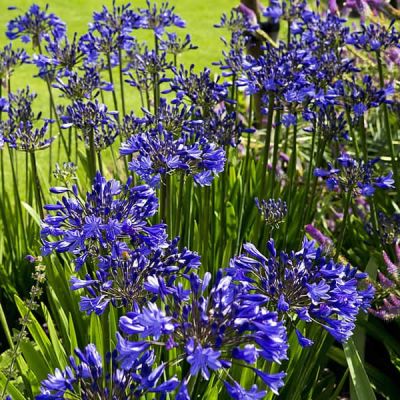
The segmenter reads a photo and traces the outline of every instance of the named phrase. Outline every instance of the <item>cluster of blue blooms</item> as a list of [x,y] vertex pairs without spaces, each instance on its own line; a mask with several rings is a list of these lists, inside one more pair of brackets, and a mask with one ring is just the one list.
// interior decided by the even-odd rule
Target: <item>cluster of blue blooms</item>
[[[308,323],[326,330],[342,344],[352,335],[358,313],[369,309],[375,291],[366,274],[346,263],[329,258],[333,243],[310,224],[305,229],[316,241],[305,238],[299,251],[278,251],[272,238],[267,243],[267,256],[250,243],[243,244],[244,252],[230,260],[229,265],[215,274],[201,272],[200,256],[179,244],[179,237],[168,239],[166,223],[152,224],[158,211],[157,188],[166,188],[169,175],[176,174],[191,178],[199,186],[211,186],[216,176],[225,170],[229,148],[239,146],[241,135],[255,131],[243,125],[237,105],[240,91],[259,98],[272,128],[272,113],[276,113],[275,127],[286,126],[288,140],[291,127],[301,126],[313,135],[307,186],[314,170],[315,189],[318,177],[324,178],[328,189],[355,196],[372,196],[376,189],[394,189],[391,171],[385,176],[374,174],[376,159],[360,161],[347,152],[352,126],[363,128],[365,114],[375,107],[392,105],[393,86],[378,84],[368,75],[363,75],[347,48],[378,53],[399,45],[397,30],[374,24],[352,33],[343,19],[331,12],[323,16],[307,9],[305,1],[280,2],[273,0],[262,14],[275,23],[283,18],[290,28],[288,42],[266,42],[259,57],[247,54],[261,30],[254,12],[243,6],[222,17],[217,27],[229,30],[231,35],[219,65],[223,77],[231,77],[231,83],[216,80],[208,67],[198,73],[177,63],[177,54],[194,49],[189,34],[183,39],[165,29],[172,27],[185,28],[185,23],[166,2],[133,10],[130,3],[96,12],[86,34],[68,41],[64,22],[36,5],[9,23],[7,37],[32,41],[38,53],[30,60],[24,51],[7,47],[0,54],[0,84],[5,83],[16,65],[32,62],[51,90],[56,88],[69,103],[53,110],[60,129],[76,130],[78,139],[98,154],[121,138],[120,153],[133,175],[123,184],[114,179],[107,180],[100,171],[93,174],[92,189],[84,195],[66,178],[63,186],[52,187],[50,192],[63,197],[54,204],[47,204],[41,226],[42,254],[70,253],[77,273],[70,280],[71,290],[81,292],[80,309],[94,319],[118,307],[119,323],[115,349],[103,359],[93,343],[75,352],[65,370],[57,370],[41,383],[39,400],[70,398],[137,399],[150,393],[163,399],[169,394],[178,400],[190,400],[195,385],[199,395],[206,394],[199,382],[217,378],[224,383],[226,393],[235,400],[261,399],[284,386],[285,371],[268,367],[289,360],[289,332],[295,332],[301,348],[314,345]],[[30,152],[50,146],[54,138],[45,136],[53,120],[47,119],[37,128],[42,115],[34,115],[31,104],[35,97],[28,89],[0,98],[0,111],[9,117],[0,119],[0,148],[7,142],[9,147]],[[287,216],[292,203],[272,198],[255,202],[267,226],[278,229]],[[126,113],[123,94],[119,111],[112,69],[118,67],[121,93],[125,84],[138,89],[142,104],[141,115]],[[132,32],[144,28],[154,32],[155,49],[138,43]],[[324,148],[333,142],[335,164],[322,169]],[[237,371],[244,368],[254,377],[252,387],[242,387]],[[114,108],[111,112],[104,103],[104,91],[113,94]],[[291,168],[296,169],[296,139],[294,135]],[[180,366],[180,376],[169,374]],[[291,182],[287,199],[293,196]],[[102,78],[108,69],[108,82]],[[226,193],[221,189],[222,204]],[[142,184],[134,185],[137,176]]]
[[371,196],[375,193],[375,188],[387,189],[394,188],[394,181],[392,177],[392,172],[390,172],[385,176],[373,176],[373,168],[375,163],[379,162],[379,158],[374,159],[367,162],[359,161],[355,160],[345,152],[337,160],[339,168],[335,168],[331,165],[329,165],[329,169],[316,168],[314,172],[315,176],[326,178],[326,185],[329,190],[338,190],[339,188],[343,191],[347,192],[351,192],[355,195],[360,194],[364,196]]
[[37,96],[36,93],[31,93],[29,87],[25,89],[19,90],[15,93],[10,92],[7,99],[5,98],[0,99],[1,108],[0,111],[6,114],[8,118],[0,120],[0,135],[9,146],[11,148],[27,152],[32,152],[49,147],[56,137],[47,137],[50,124],[55,121],[44,119],[39,128],[37,124],[41,122],[41,114],[35,114],[32,109],[32,104]]

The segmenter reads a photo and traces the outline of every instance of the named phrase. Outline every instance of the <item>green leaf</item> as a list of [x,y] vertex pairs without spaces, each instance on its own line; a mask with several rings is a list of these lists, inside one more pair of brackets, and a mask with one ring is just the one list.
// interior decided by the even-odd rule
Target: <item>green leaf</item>
[[[9,381],[7,388],[7,393],[11,396],[13,400],[26,400],[26,397],[10,382]],[[0,371],[0,383],[1,391],[2,391],[7,381],[7,379],[5,375]]]
[[[29,314],[29,322],[27,325],[27,327],[42,354],[43,355],[48,367],[48,370],[52,370],[57,367],[61,366],[57,357],[54,352],[52,344],[39,323],[32,313],[31,311]],[[18,309],[22,317],[27,314],[28,310],[24,302],[17,296],[14,297]]]
[[55,327],[54,323],[46,306],[42,302],[42,308],[43,312],[47,325],[52,345],[55,353],[60,364],[62,368],[66,367],[68,363],[66,354],[63,346],[58,337],[58,334]]
[[23,201],[21,201],[21,202],[23,206],[26,210],[31,216],[37,225],[40,226],[40,217],[38,213],[27,203]]
[[376,400],[376,398],[367,374],[362,363],[359,355],[352,339],[350,338],[347,343],[343,345],[344,352],[354,387],[356,393],[359,400]]

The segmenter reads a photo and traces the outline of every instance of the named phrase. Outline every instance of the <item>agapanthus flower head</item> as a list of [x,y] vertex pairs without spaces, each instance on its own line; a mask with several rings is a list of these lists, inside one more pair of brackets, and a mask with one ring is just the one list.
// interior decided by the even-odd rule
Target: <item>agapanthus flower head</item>
[[139,46],[127,52],[128,60],[128,64],[126,70],[126,74],[130,77],[125,81],[134,87],[136,87],[143,93],[150,90],[154,87],[155,80],[155,76],[158,76],[157,82],[159,84],[170,81],[166,77],[166,72],[172,68],[172,62],[167,60],[166,54],[164,51],[160,52],[153,50],[149,50],[147,46]]
[[197,75],[194,71],[194,64],[187,71],[182,64],[179,69],[173,69],[174,75],[170,83],[171,89],[163,92],[164,93],[168,93],[172,91],[176,93],[176,102],[187,100],[192,104],[203,109],[205,115],[219,103],[227,99],[228,91],[226,83],[219,84],[217,80],[212,79],[210,70],[206,68]]
[[93,12],[93,21],[89,25],[89,32],[81,37],[80,42],[80,48],[82,52],[86,54],[89,63],[97,63],[100,54],[112,60],[112,64],[119,64],[119,54],[121,50],[127,50],[131,49],[135,42],[131,34],[133,30],[139,28],[141,24],[141,17],[131,9],[130,2],[121,6],[116,6],[113,0],[113,7],[111,11],[104,6],[101,12]]
[[126,249],[122,257],[116,259],[108,255],[99,257],[96,273],[88,274],[82,279],[74,276],[71,280],[71,290],[85,289],[86,295],[81,297],[80,308],[88,314],[95,313],[101,315],[109,304],[118,307],[125,306],[129,311],[136,304],[143,305],[160,298],[176,293],[177,289],[174,285],[175,280],[182,274],[187,274],[190,270],[195,269],[200,265],[200,258],[197,254],[190,251],[185,248],[179,251],[178,246],[178,238],[169,241],[156,248],[150,250],[142,248],[132,249]]
[[378,279],[375,283],[376,295],[372,306],[369,310],[370,313],[386,321],[400,317],[400,245],[397,241],[394,246],[395,254],[397,260],[393,262],[385,251],[383,251],[383,257],[386,267],[386,272],[382,272],[378,271]]
[[365,75],[360,82],[356,82],[355,79],[342,81],[337,83],[336,88],[344,103],[353,110],[354,118],[353,117],[354,123],[357,123],[366,113],[369,109],[378,107],[383,104],[392,104],[392,96],[394,93],[394,88],[392,82],[383,88],[378,87],[370,75]]
[[366,163],[363,161],[354,159],[347,153],[343,153],[337,160],[339,168],[333,168],[331,164],[328,169],[316,168],[314,171],[314,175],[325,179],[328,190],[340,190],[347,192],[351,191],[354,196],[362,195],[367,197],[372,196],[377,188],[384,189],[394,189],[394,180],[392,177],[392,172],[390,172],[385,176],[376,176],[374,173],[374,166],[379,160],[379,158],[370,160]]
[[77,181],[77,166],[72,162],[64,162],[61,167],[58,163],[56,163],[55,168],[55,170],[53,170],[53,175],[56,180],[56,181],[61,182],[64,186],[69,187],[75,182]]
[[141,18],[141,23],[140,28],[146,29],[153,30],[156,36],[159,37],[163,34],[166,28],[173,26],[180,28],[184,28],[186,25],[185,21],[179,16],[175,12],[175,7],[170,6],[168,2],[163,2],[158,7],[156,3],[151,4],[150,0],[146,0],[147,8],[142,8],[138,11]]
[[61,117],[62,123],[61,128],[66,129],[73,126],[77,128],[81,134],[78,134],[78,138],[84,141],[86,145],[89,145],[89,136],[93,133],[95,149],[99,152],[103,149],[111,145],[119,134],[118,115],[118,111],[108,111],[107,106],[101,103],[100,104],[97,99],[94,101],[89,101],[75,100],[72,105],[67,106],[64,113]]
[[[372,299],[374,291],[371,285],[360,286],[367,274],[358,272],[356,268],[336,262],[324,256],[321,248],[316,247],[315,242],[304,239],[302,247],[299,251],[283,252],[278,253],[272,239],[266,244],[269,253],[267,257],[260,253],[256,247],[250,243],[244,245],[245,253],[231,260],[229,274],[252,295],[262,297],[279,312],[283,321],[292,320],[297,316],[302,321],[320,323],[337,341],[344,342],[350,337],[355,326],[355,322],[358,312],[368,308]],[[301,345],[311,344],[299,331],[298,336]]]
[[29,61],[29,57],[25,50],[19,49],[14,50],[11,43],[7,44],[0,52],[0,84],[5,85],[7,81],[10,77],[16,67],[23,64],[27,63]]
[[50,146],[55,139],[55,137],[47,137],[48,132],[50,124],[55,121],[46,119],[43,123],[41,127],[35,127],[32,122],[20,122],[19,126],[11,133],[8,134],[6,141],[10,147],[22,151],[28,152],[32,152],[44,149]]
[[283,13],[283,9],[280,1],[278,0],[270,0],[270,5],[265,8],[263,12],[263,15],[268,18],[271,18],[273,22],[278,22],[281,17],[282,17]]
[[350,34],[347,39],[347,43],[353,45],[357,48],[370,52],[385,50],[391,47],[399,47],[400,34],[395,27],[395,21],[393,20],[388,26],[380,25],[382,24],[370,23],[369,25],[361,24],[361,30]]
[[139,175],[139,177],[152,187],[158,186],[166,175],[179,171],[185,174],[192,176],[195,182],[201,186],[210,185],[215,175],[223,171],[225,162],[225,151],[213,143],[208,142],[204,136],[197,139],[190,133],[183,132],[177,137],[171,132],[165,130],[160,123],[156,128],[144,133],[130,137],[121,147],[120,154],[124,156],[137,153],[137,157],[132,160],[129,164],[129,169]]
[[237,147],[241,140],[242,134],[247,133],[253,133],[256,131],[252,128],[246,128],[239,114],[235,112],[229,112],[225,106],[220,105],[207,115],[204,121],[204,134],[210,142],[217,143],[218,145],[223,147],[228,146]]
[[154,190],[145,185],[133,187],[131,178],[123,185],[115,180],[107,180],[98,172],[94,179],[91,192],[88,192],[85,199],[80,199],[76,185],[70,187],[52,187],[51,192],[57,194],[64,194],[63,198],[55,204],[46,205],[45,209],[54,213],[46,216],[42,223],[41,235],[43,242],[42,252],[46,255],[54,251],[62,253],[67,252],[74,254],[76,268],[80,269],[87,259],[93,259],[98,260],[99,256],[107,255],[116,260],[124,256],[129,249],[128,244],[130,243],[138,247],[144,245],[150,248],[161,246],[166,240],[165,225],[149,225],[147,219],[153,216],[157,211],[158,203]]
[[84,56],[79,48],[76,33],[70,42],[67,37],[60,39],[55,39],[49,35],[44,35],[45,42],[44,47],[47,53],[48,54],[41,53],[33,56],[32,63],[38,67],[39,71],[38,76],[51,80],[58,76],[59,77],[70,75],[76,66],[80,63]]
[[191,37],[188,33],[184,38],[177,37],[179,36],[174,32],[170,33],[171,32],[166,32],[166,38],[160,39],[159,48],[166,53],[176,56],[186,51],[194,50],[198,48],[198,46],[193,45],[191,41]]
[[319,132],[326,142],[326,143],[330,143],[332,140],[336,142],[346,142],[351,140],[349,134],[348,127],[344,112],[338,112],[334,104],[324,105],[322,104],[318,106],[311,105],[303,110],[303,120],[311,124],[303,129],[306,131],[312,133]]
[[287,206],[286,202],[279,198],[275,200],[271,198],[267,200],[262,199],[260,203],[259,198],[255,198],[255,202],[258,209],[263,219],[265,224],[273,228],[277,228],[283,222],[286,217],[287,213]]
[[226,29],[231,32],[232,35],[238,34],[240,35],[253,32],[259,28],[256,15],[252,10],[245,6],[241,3],[237,8],[232,9],[229,16],[226,13],[222,14],[219,24],[214,24],[214,28],[222,28]]
[[[177,362],[186,361],[189,367],[188,374],[183,381],[180,393],[185,393],[187,382],[199,376],[208,381],[213,373],[227,370],[238,361],[241,366],[245,366],[261,378],[263,382],[275,392],[283,385],[284,373],[266,374],[254,367],[258,358],[278,362],[286,358],[287,342],[286,332],[276,313],[270,311],[258,304],[251,304],[251,297],[241,296],[242,292],[238,286],[232,284],[232,279],[219,272],[215,283],[210,287],[211,273],[206,273],[202,279],[195,273],[186,276],[192,290],[185,290],[182,283],[178,283],[176,292],[165,296],[163,310],[153,302],[143,307],[135,307],[133,311],[120,319],[120,327],[123,332],[130,335],[138,334],[141,339],[154,346],[161,340],[167,340],[166,351],[174,350]],[[134,350],[123,352],[125,346],[118,345],[121,362],[128,366],[138,356],[138,352]],[[228,393],[235,399],[235,391],[239,390],[238,383],[227,377]],[[136,349],[135,342],[129,342],[128,348]],[[249,392],[259,392],[254,386]],[[247,392],[242,388],[243,393]]]
[[62,95],[71,100],[84,100],[82,99],[92,100],[100,94],[100,91],[113,91],[113,85],[101,78],[100,73],[97,68],[85,65],[82,69],[83,75],[75,71],[68,74],[66,78],[66,82],[58,76],[52,86],[58,89],[62,92]]
[[32,109],[32,103],[38,94],[30,92],[29,87],[13,93],[8,93],[8,100],[4,99],[3,112],[7,112],[8,119],[3,119],[0,123],[0,130],[4,138],[10,147],[19,150],[27,152],[32,152],[46,148],[54,141],[55,137],[47,137],[50,124],[55,121],[41,118],[41,113],[35,114]]
[[159,381],[164,371],[163,363],[154,369],[154,354],[150,351],[146,351],[127,369],[122,369],[117,361],[118,353],[114,350],[111,354],[107,354],[104,362],[94,344],[88,344],[83,351],[76,349],[75,354],[78,359],[78,363],[72,355],[69,359],[69,365],[63,370],[56,369],[54,374],[49,374],[47,378],[41,382],[40,393],[35,399],[39,400],[47,400],[62,399],[71,396],[75,396],[83,399],[102,398],[107,398],[133,400],[150,393],[156,393],[165,395],[175,389],[179,383],[178,379],[174,377],[161,383]]
[[380,237],[382,243],[392,245],[397,242],[400,238],[400,213],[396,212],[391,215],[379,210],[378,215],[378,232],[374,232]]
[[34,47],[39,46],[41,41],[45,35],[51,34],[55,38],[60,39],[64,37],[66,32],[66,26],[64,22],[53,13],[48,13],[49,6],[47,4],[43,10],[38,5],[33,4],[26,13],[8,22],[6,35],[10,40],[14,40],[18,38],[21,38],[23,42],[29,42],[31,39]]

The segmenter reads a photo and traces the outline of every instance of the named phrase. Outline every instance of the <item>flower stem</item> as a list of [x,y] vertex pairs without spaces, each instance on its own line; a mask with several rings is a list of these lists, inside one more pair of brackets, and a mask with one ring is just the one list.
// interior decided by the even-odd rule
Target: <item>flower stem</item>
[[268,167],[269,150],[270,146],[272,129],[273,121],[273,111],[275,100],[275,95],[272,93],[270,93],[269,98],[268,111],[268,115],[266,131],[266,135],[264,147],[264,151],[262,163],[261,180],[260,190],[259,194],[259,198],[262,199],[265,197],[266,191],[266,178]]
[[351,204],[352,189],[350,188],[345,198],[344,211],[343,219],[342,222],[341,231],[337,246],[336,247],[335,262],[338,260],[343,244],[346,230],[349,213],[349,209]]
[[36,161],[35,152],[31,150],[30,155],[31,165],[33,181],[35,193],[35,196],[38,210],[39,210],[40,217],[43,221],[44,217],[43,207],[42,196],[42,192],[39,178],[37,170],[37,165]]
[[[396,187],[398,189],[400,188],[400,180],[397,162],[396,159],[394,147],[389,120],[389,115],[387,106],[386,102],[382,104],[384,119],[384,124],[391,160],[392,167],[395,181]],[[381,55],[379,51],[376,52],[379,75],[380,86],[383,91],[384,88],[384,79],[382,61]],[[397,190],[397,195],[400,199],[400,191]]]

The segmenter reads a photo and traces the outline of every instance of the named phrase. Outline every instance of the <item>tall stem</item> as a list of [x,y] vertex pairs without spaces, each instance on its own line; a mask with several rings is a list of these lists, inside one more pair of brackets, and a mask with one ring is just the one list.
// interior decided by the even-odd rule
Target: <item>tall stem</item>
[[[57,111],[53,95],[52,88],[50,82],[50,81],[46,76],[44,79],[46,83],[48,90],[51,106],[53,110],[56,122],[60,137],[64,147],[65,153],[66,151],[68,161],[70,161],[70,150],[62,133],[60,120]],[[40,43],[38,45],[39,53],[43,55]]]
[[90,175],[89,179],[91,183],[92,182],[96,174],[96,152],[94,138],[94,130],[90,129],[88,133],[89,137],[88,161],[89,165],[89,171]]
[[44,218],[43,205],[42,198],[42,194],[40,182],[38,174],[37,169],[36,159],[34,151],[31,151],[30,154],[32,173],[33,180],[35,193],[35,197],[40,216],[43,221]]
[[[107,55],[107,61],[109,76],[110,83],[111,83],[113,87],[112,94],[114,106],[115,110],[118,111],[118,106],[116,94],[114,81],[112,71],[111,60],[109,55]],[[119,113],[118,115],[118,119],[120,119]]]
[[119,49],[119,74],[120,84],[121,96],[121,100],[123,116],[127,115],[126,114],[125,104],[124,91],[123,69],[122,66],[122,51],[120,47]]
[[270,93],[269,98],[268,111],[268,115],[266,131],[266,136],[264,146],[264,151],[262,163],[261,180],[259,199],[264,199],[266,192],[266,178],[268,167],[269,149],[270,147],[273,117],[273,111],[275,100],[275,95],[272,93]]
[[344,212],[340,235],[336,249],[335,259],[335,263],[338,259],[343,245],[347,223],[351,201],[352,192],[352,188],[350,188],[346,195],[344,203]]
[[[392,168],[393,170],[396,187],[398,189],[400,188],[400,180],[397,162],[394,147],[389,120],[389,115],[387,105],[386,103],[382,103],[384,118],[384,123],[385,131],[389,148],[391,159]],[[380,85],[381,89],[384,89],[384,79],[382,62],[381,55],[379,51],[377,51],[376,54],[377,61],[379,74]],[[397,195],[400,199],[400,191],[397,190]]]

